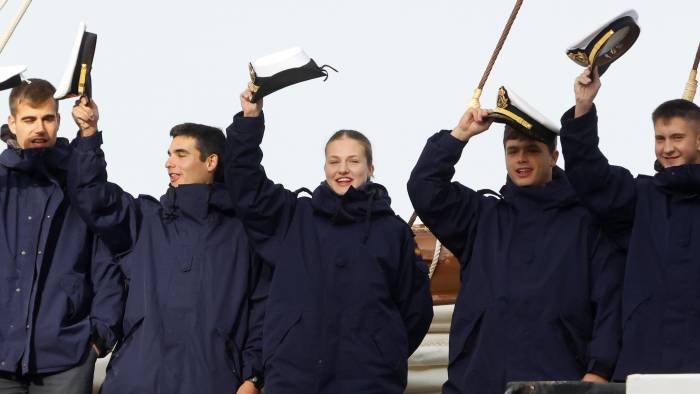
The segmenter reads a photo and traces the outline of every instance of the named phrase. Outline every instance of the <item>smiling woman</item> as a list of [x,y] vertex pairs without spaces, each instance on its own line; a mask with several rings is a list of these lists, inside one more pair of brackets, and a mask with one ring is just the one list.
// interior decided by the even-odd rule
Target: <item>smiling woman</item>
[[372,161],[372,148],[369,139],[363,134],[354,130],[339,130],[332,135],[328,141],[325,148],[326,160],[324,168],[327,183],[337,194],[342,195],[346,193],[350,186],[357,188],[370,180],[374,171],[374,167]]
[[[242,110],[227,131],[225,164],[226,182],[239,215],[257,253],[275,268],[266,306],[263,342],[263,366],[266,391],[293,393],[403,393],[406,387],[408,358],[420,344],[428,329],[433,313],[427,270],[421,259],[409,227],[394,214],[386,188],[370,180],[374,169],[371,144],[363,134],[352,130],[341,130],[332,135],[325,148],[325,180],[307,197],[302,197],[269,180],[261,164],[264,123],[261,99],[253,104],[250,86],[240,96]],[[322,384],[318,384],[318,374],[322,374]]]

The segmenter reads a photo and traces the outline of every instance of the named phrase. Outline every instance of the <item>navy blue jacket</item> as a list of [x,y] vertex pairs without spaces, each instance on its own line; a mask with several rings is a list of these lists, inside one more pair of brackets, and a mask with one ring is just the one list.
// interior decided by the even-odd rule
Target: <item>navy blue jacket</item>
[[416,245],[409,227],[392,212],[387,191],[379,184],[369,183],[358,189],[350,188],[344,196],[338,196],[324,181],[313,193],[312,198],[300,197],[269,180],[261,164],[262,154],[260,147],[264,130],[264,117],[244,118],[240,112],[227,130],[227,143],[225,164],[227,184],[240,210],[243,222],[255,247],[265,260],[274,264],[274,273],[270,288],[264,327],[263,352],[267,392],[274,394],[297,393],[403,393],[406,384],[407,359],[422,341],[432,319],[432,304],[426,266],[415,253]]
[[0,157],[0,371],[18,374],[55,372],[67,370],[79,364],[89,348],[89,342],[94,341],[104,355],[113,347],[119,335],[123,305],[123,282],[118,269],[107,250],[83,221],[64,193],[67,161],[72,151],[65,139],[59,139],[54,148],[21,150],[5,149]]
[[620,291],[624,266],[623,255],[605,237],[586,209],[579,204],[562,170],[555,168],[552,181],[541,187],[518,187],[509,180],[501,190],[504,198],[489,197],[451,180],[465,144],[453,137],[446,130],[430,137],[408,181],[409,195],[418,215],[444,245],[459,257],[461,286],[454,311],[450,335],[448,381],[443,388],[445,393],[502,394],[508,381],[579,380],[589,371],[609,378],[617,358],[620,338]]
[[170,188],[160,201],[147,196],[134,198],[114,184],[107,182],[106,167],[99,134],[88,138],[80,138],[71,161],[69,190],[72,198],[90,226],[102,236],[115,253],[127,254],[119,261],[129,284],[124,321],[124,340],[119,343],[110,362],[101,393],[168,393],[234,393],[243,380],[260,371],[261,333],[266,281],[259,281],[262,265],[254,257],[241,223],[236,217],[228,192],[223,184],[193,184]]
[[578,119],[573,119],[573,109],[563,115],[562,146],[568,174],[580,197],[599,218],[611,236],[627,249],[627,265],[623,295],[623,342],[615,377],[620,380],[633,373],[700,373],[700,165],[685,165],[662,170],[652,177],[640,175],[636,179],[624,168],[610,165],[598,147],[597,114],[595,108]]

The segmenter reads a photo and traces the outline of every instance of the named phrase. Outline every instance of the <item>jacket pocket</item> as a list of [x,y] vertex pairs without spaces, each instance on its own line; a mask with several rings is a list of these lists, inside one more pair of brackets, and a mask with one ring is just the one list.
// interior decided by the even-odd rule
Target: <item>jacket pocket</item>
[[451,328],[451,335],[449,345],[449,365],[453,364],[457,359],[465,356],[472,351],[476,344],[485,311],[481,310],[469,314],[466,318],[461,318],[457,320],[457,324],[453,324]]
[[284,313],[276,314],[270,314],[265,318],[266,320],[263,332],[263,365],[266,365],[270,359],[277,351],[294,326],[301,320],[301,312],[292,310],[289,310]]
[[82,275],[75,273],[65,273],[60,280],[60,286],[66,295],[67,297],[67,311],[64,321],[70,324],[75,322],[81,318],[84,313],[84,279]]
[[395,372],[399,373],[406,370],[408,355],[408,346],[405,329],[401,328],[405,332],[399,332],[394,324],[386,324],[375,331],[371,338],[375,348],[385,364],[389,365]]
[[240,376],[242,372],[241,369],[241,353],[236,344],[234,340],[222,330],[216,327],[215,331],[220,341],[220,344],[223,348],[224,356],[226,360],[227,365],[230,371],[234,373],[236,376]]
[[125,317],[125,327],[126,329],[125,334],[122,338],[117,344],[114,350],[108,365],[108,369],[112,368],[114,364],[118,363],[122,353],[133,343],[135,334],[139,331],[143,323],[144,317],[139,317],[127,326],[127,320]]

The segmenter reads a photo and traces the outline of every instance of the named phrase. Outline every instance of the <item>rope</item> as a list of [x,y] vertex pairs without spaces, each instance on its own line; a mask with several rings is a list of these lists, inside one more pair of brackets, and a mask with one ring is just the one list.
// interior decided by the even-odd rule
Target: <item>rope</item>
[[491,72],[497,58],[503,46],[523,2],[523,0],[517,0],[515,5],[505,26],[499,39],[495,49],[492,54],[486,69],[483,74],[477,88],[474,92],[474,95],[470,104],[470,107],[475,108],[480,108],[480,104],[479,100],[483,88]]
[[414,210],[410,217],[409,221],[407,223],[409,227],[412,227],[417,218],[417,214]]
[[698,64],[700,63],[700,45],[699,45],[694,62],[693,67],[690,72],[683,94],[682,99],[693,102],[698,86],[697,75]]
[[[20,8],[12,21],[10,25],[0,40],[0,51],[1,53],[21,19],[26,12],[32,0],[24,0]],[[4,6],[5,2],[1,5]]]
[[[441,253],[442,245],[440,241],[436,238],[434,254],[429,268],[429,279],[431,279],[437,266],[439,262],[439,258]],[[417,217],[417,213],[414,211],[411,216],[408,222],[409,227],[413,228],[412,227]]]
[[431,279],[436,268],[438,264],[442,245],[440,241],[436,239],[434,255],[430,266],[429,269],[429,279]]

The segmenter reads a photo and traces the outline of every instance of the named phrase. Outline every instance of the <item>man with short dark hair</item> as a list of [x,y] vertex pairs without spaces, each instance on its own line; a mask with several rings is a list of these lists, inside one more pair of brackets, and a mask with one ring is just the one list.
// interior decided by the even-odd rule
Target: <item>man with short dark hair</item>
[[73,115],[80,128],[80,135],[70,162],[69,192],[87,222],[104,240],[114,253],[123,255],[120,265],[128,280],[129,286],[124,322],[125,339],[118,344],[107,371],[102,393],[188,393],[230,393],[247,394],[258,393],[263,382],[261,359],[261,332],[268,273],[252,252],[242,225],[235,215],[234,206],[220,177],[225,138],[221,129],[189,122],[176,126],[169,132],[172,137],[165,165],[171,185],[160,201],[148,196],[133,197],[118,186],[107,181],[106,164],[101,148],[101,133],[97,132],[98,111],[96,104],[83,98],[73,109]]
[[700,108],[694,103],[684,100],[671,100],[661,104],[652,114],[655,136],[656,174],[652,176],[639,175],[635,178],[627,169],[610,165],[598,146],[597,113],[594,100],[601,86],[600,77],[589,68],[577,77],[575,84],[575,106],[562,116],[562,145],[569,177],[579,196],[603,224],[606,232],[628,251],[623,298],[623,339],[615,379],[624,380],[627,375],[637,373],[700,373],[700,236]]
[[[557,129],[545,122],[518,109],[504,106],[499,112],[469,108],[453,130],[444,130],[430,137],[409,179],[408,192],[417,214],[443,244],[458,257],[461,264],[461,286],[455,306],[450,333],[448,379],[443,388],[444,393],[502,394],[509,381],[576,380],[604,382],[610,378],[617,356],[620,335],[619,298],[623,269],[623,257],[603,235],[593,219],[577,201],[563,171],[556,166],[558,155],[556,148]],[[502,197],[491,191],[476,191],[451,180],[463,149],[470,139],[488,129],[498,115],[506,124],[503,141],[507,173],[506,185],[501,188]],[[508,100],[503,88],[499,100],[504,103]]]
[[0,393],[66,393],[87,394],[91,392],[95,359],[108,354],[119,336],[123,306],[123,283],[119,271],[108,252],[82,219],[65,194],[68,159],[72,150],[66,140],[57,136],[60,120],[57,101],[53,97],[55,89],[48,81],[30,78],[11,91],[9,125],[3,132],[10,146],[0,156],[0,224],[2,228],[0,240]]

